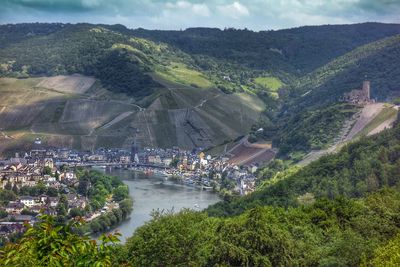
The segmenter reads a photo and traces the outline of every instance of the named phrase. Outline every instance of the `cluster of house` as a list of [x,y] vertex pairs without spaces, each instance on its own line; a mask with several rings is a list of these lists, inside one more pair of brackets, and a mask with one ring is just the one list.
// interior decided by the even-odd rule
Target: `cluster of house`
[[200,149],[189,151],[183,150],[176,147],[167,149],[157,148],[149,148],[139,149],[137,145],[133,144],[131,149],[99,149],[92,152],[87,151],[85,152],[64,148],[56,149],[49,149],[37,148],[21,156],[17,155],[7,161],[9,167],[14,169],[7,174],[6,168],[2,172],[8,179],[2,179],[0,185],[4,187],[6,182],[11,182],[12,186],[16,183],[25,186],[31,186],[41,181],[48,186],[58,189],[70,186],[77,182],[76,178],[72,172],[59,172],[57,178],[50,175],[42,175],[41,168],[46,166],[52,168],[56,166],[69,165],[77,166],[114,164],[114,166],[131,166],[136,165],[152,167],[165,168],[165,174],[183,177],[187,183],[197,184],[206,187],[220,188],[220,180],[222,176],[226,177],[236,184],[234,191],[241,194],[246,194],[254,190],[256,166],[239,167],[229,162],[229,158],[225,157],[212,158],[210,155],[205,155]]
[[[35,214],[44,213],[52,215],[57,215],[56,208],[59,202],[60,198],[58,197],[53,197],[43,194],[39,196],[19,196],[16,201],[10,201],[5,208],[5,210],[8,214],[10,218],[14,217],[15,215],[19,215],[25,210],[29,213]],[[68,202],[68,208],[67,213],[70,209],[75,208],[84,209],[88,204],[87,198],[79,195],[79,194],[69,193],[65,195]]]
[[241,194],[247,194],[254,191],[256,178],[255,173],[258,167],[254,166],[240,167],[231,163],[227,157],[221,157],[213,158],[209,155],[204,154],[203,152],[193,151],[165,150],[158,149],[148,149],[139,155],[144,161],[147,157],[147,163],[157,166],[170,166],[170,168],[158,172],[168,176],[173,176],[177,177],[185,183],[189,185],[199,186],[203,189],[212,189],[218,191],[224,189],[223,179],[228,179],[233,187],[228,190]]
[[233,187],[231,191],[244,195],[254,191],[256,178],[255,173],[257,169],[255,166],[249,167],[240,167],[236,165],[229,162],[229,158],[223,158],[225,157],[217,158],[205,157],[204,153],[199,153],[199,159],[194,161],[191,165],[191,169],[198,173],[201,173],[200,177],[202,177],[202,184],[206,186],[211,185],[218,191],[222,189],[224,185],[222,182],[223,178],[226,179],[232,183]]
[[[70,192],[69,187],[78,185],[78,179],[73,171],[59,171],[54,165],[52,158],[34,158],[29,156],[21,158],[17,156],[0,162],[0,188],[13,191],[13,196],[8,197],[4,194],[0,207],[2,217],[0,221],[0,236],[6,236],[12,233],[23,231],[23,224],[28,223],[33,224],[36,220],[36,214],[42,214],[57,215],[57,208],[60,198],[56,192],[61,192],[66,197],[68,204],[68,211],[73,208],[83,209],[88,205],[88,201],[86,197]],[[31,193],[35,195],[19,195],[28,192],[32,192],[31,188],[38,188],[38,185],[44,186],[46,190],[39,195]],[[50,188],[53,188],[53,194],[48,193]]]

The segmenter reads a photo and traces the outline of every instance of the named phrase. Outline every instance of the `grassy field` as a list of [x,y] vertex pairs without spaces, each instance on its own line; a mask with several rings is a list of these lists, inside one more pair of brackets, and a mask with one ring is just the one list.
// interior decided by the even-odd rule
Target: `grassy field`
[[172,63],[164,68],[160,68],[155,72],[163,78],[172,82],[178,83],[198,88],[210,88],[214,85],[201,73],[195,70],[189,68],[185,64],[176,62],[172,62]]
[[284,85],[282,81],[275,77],[258,77],[254,79],[254,81],[255,83],[265,88],[270,94],[272,96],[275,98],[277,98],[279,97],[278,92],[279,89]]
[[275,92],[280,89],[283,85],[283,84],[278,78],[272,77],[258,77],[254,80],[255,82],[255,83],[260,85],[274,92]]

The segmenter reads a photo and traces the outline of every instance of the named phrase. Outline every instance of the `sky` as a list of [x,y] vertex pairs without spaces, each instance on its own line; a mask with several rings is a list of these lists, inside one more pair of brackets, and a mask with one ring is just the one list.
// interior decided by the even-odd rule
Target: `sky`
[[360,23],[369,21],[393,23],[400,23],[400,0],[213,0],[111,0],[0,0],[0,24],[30,22],[53,22],[76,23],[81,22],[111,24],[122,24],[130,28],[163,29],[177,30],[192,27],[216,27],[221,28],[232,27],[241,29],[246,28],[256,31],[297,27],[307,25],[338,24]]

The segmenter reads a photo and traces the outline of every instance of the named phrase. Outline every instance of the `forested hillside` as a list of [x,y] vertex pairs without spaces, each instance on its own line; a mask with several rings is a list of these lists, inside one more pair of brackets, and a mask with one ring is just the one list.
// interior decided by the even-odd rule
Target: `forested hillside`
[[274,141],[275,145],[281,148],[280,152],[283,156],[294,151],[308,152],[312,149],[319,149],[332,142],[334,138],[341,129],[346,119],[350,118],[357,110],[347,105],[338,106],[337,103],[341,101],[345,92],[361,88],[363,80],[369,80],[371,84],[371,98],[381,102],[389,101],[400,94],[400,70],[397,66],[400,58],[400,34],[364,45],[336,59],[301,78],[291,85],[289,96],[285,100],[278,115],[274,119],[274,124],[269,128],[271,132],[270,136]]
[[[257,106],[256,117],[250,120],[254,131],[263,127],[264,133],[255,137],[255,133],[250,133],[254,140],[272,141],[274,146],[280,150],[278,156],[296,161],[312,150],[325,148],[332,144],[346,121],[358,111],[355,107],[338,103],[345,92],[360,88],[363,80],[367,78],[371,81],[372,97],[384,102],[399,95],[399,69],[397,65],[400,56],[399,25],[395,24],[368,23],[348,25],[332,25],[305,27],[275,31],[254,32],[249,30],[198,28],[190,28],[182,31],[132,30],[120,25],[66,24],[50,24],[0,25],[0,77],[15,77],[19,78],[61,75],[77,73],[94,77],[99,81],[89,92],[90,97],[102,95],[102,100],[108,100],[115,97],[107,93],[104,98],[102,88],[145,108],[159,101],[166,104],[162,109],[198,108],[199,103],[193,103],[194,97],[200,101],[209,101],[210,91],[197,89],[213,89],[216,95],[243,94],[265,103],[262,115]],[[213,123],[205,122],[212,130],[215,142],[192,145],[206,147],[231,141],[250,130],[251,125],[245,125],[241,131],[235,128],[239,124],[228,121],[228,128],[215,121],[217,113],[212,112]],[[182,131],[164,115],[156,124],[166,124],[170,135]],[[146,144],[152,145],[156,143],[168,146],[183,143],[172,136],[168,141],[153,142],[145,140]],[[226,111],[235,110],[240,106],[236,100],[234,106],[229,103],[222,108]],[[182,92],[185,100],[170,90]],[[146,135],[158,135],[156,129]],[[220,102],[218,107],[206,108],[222,110]]]
[[[239,66],[242,77],[239,82],[253,89],[267,104],[266,114],[272,121],[261,122],[258,126],[264,128],[264,138],[272,141],[280,150],[279,156],[296,160],[312,149],[321,149],[331,144],[347,120],[356,113],[358,109],[345,105],[337,105],[345,92],[360,88],[364,79],[370,79],[372,88],[372,97],[381,101],[385,101],[399,94],[399,74],[396,65],[399,59],[399,26],[395,24],[363,23],[365,24],[306,27],[276,31],[253,32],[248,30],[193,28],[182,31],[150,31],[142,29],[134,30],[133,35],[173,45],[192,55],[199,62],[217,62],[213,64],[200,64],[204,69],[215,73],[222,69],[233,78],[236,74],[229,71],[223,62]],[[265,79],[261,76],[277,78],[284,82],[275,92],[280,92],[279,97],[272,101],[271,86],[260,86],[256,79]],[[264,98],[265,92],[270,97]]]
[[173,45],[190,54],[199,55],[205,55],[244,65],[254,69],[272,69],[278,71],[283,71],[299,75],[305,74],[354,49],[361,45],[400,33],[400,27],[396,24],[362,23],[364,24],[342,25],[310,26],[284,30],[255,32],[248,30],[197,28],[190,28],[183,31],[153,31],[141,29],[134,30],[133,35]]
[[303,195],[307,195],[312,198],[333,198],[339,195],[354,198],[360,197],[379,188],[389,186],[389,187],[397,185],[400,181],[400,126],[395,129],[390,131],[385,131],[378,135],[368,138],[363,138],[359,141],[346,146],[338,153],[324,157],[299,170],[293,169],[286,170],[286,173],[281,173],[275,177],[264,187],[247,197],[240,198],[231,202],[222,202],[209,209],[210,214],[215,215],[228,215],[237,214],[250,207],[254,207],[260,205],[276,205],[285,207],[296,205]]
[[[161,86],[145,73],[150,70],[152,62],[148,57],[157,50],[149,49],[147,55],[139,50],[147,44],[137,39],[131,39],[103,28],[85,24],[71,25],[59,25],[56,31],[52,31],[53,24],[46,25],[41,28],[49,28],[49,34],[28,34],[29,38],[16,38],[21,40],[0,50],[1,66],[0,75],[16,77],[43,76],[49,76],[78,73],[97,77],[105,87],[117,92],[127,93],[137,97],[141,97],[152,94],[156,88]],[[13,31],[16,36],[25,36],[25,27]],[[7,26],[2,26],[3,30]]]

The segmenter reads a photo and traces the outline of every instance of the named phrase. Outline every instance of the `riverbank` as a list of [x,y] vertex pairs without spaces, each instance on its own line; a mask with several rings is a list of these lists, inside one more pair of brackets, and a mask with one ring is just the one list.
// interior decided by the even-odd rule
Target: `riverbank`
[[94,235],[99,235],[108,232],[117,228],[123,221],[127,220],[132,212],[133,208],[133,201],[131,197],[129,197],[119,202],[118,201],[118,206],[108,211],[103,213],[99,216],[89,221],[82,227],[82,232]]
[[152,218],[151,216],[152,212],[157,210],[162,211],[172,211],[177,212],[184,209],[202,210],[213,204],[220,201],[219,196],[212,192],[199,189],[193,186],[188,186],[184,184],[168,179],[158,173],[148,174],[147,175],[142,172],[130,170],[118,169],[113,169],[106,172],[109,175],[120,177],[124,183],[129,189],[129,196],[133,199],[134,203],[133,211],[127,219],[116,225],[116,228],[110,229],[109,233],[118,230],[121,234],[121,241],[123,242],[134,233],[137,228],[143,225]]

